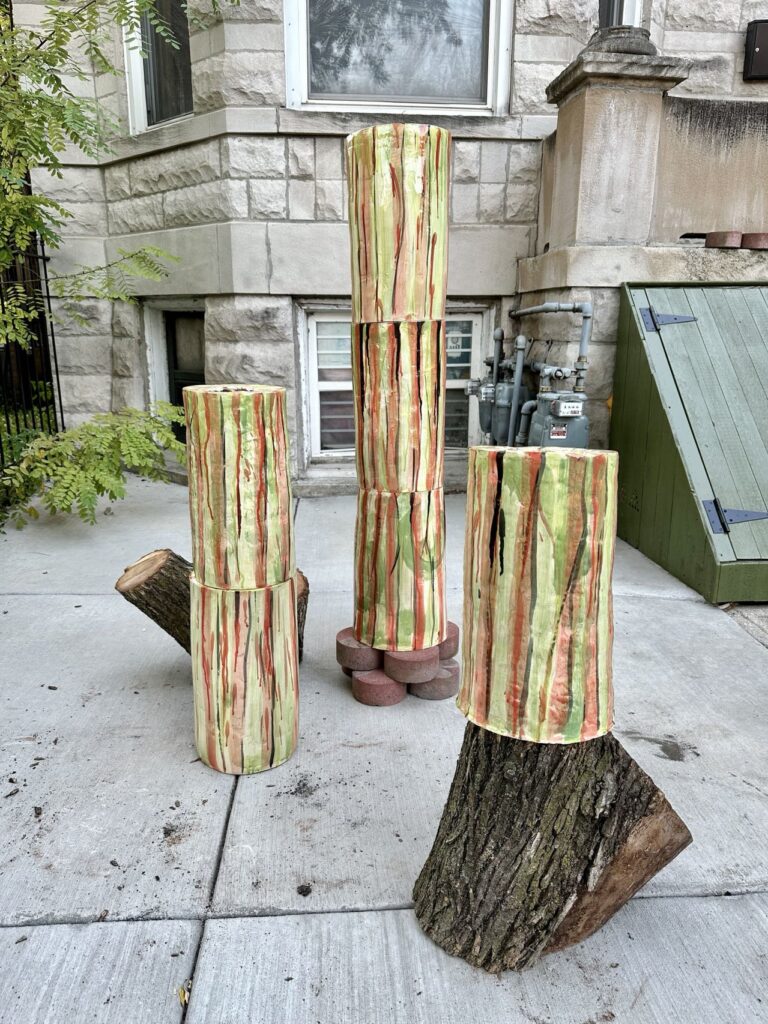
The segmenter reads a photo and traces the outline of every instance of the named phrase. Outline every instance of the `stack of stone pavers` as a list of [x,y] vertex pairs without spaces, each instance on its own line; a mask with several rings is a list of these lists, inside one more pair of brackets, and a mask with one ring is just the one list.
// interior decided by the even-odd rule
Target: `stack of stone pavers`
[[446,353],[444,316],[445,312],[450,134],[445,130],[425,125],[382,125],[362,130],[347,139],[352,278],[352,369],[356,425],[356,454],[359,485],[355,545],[355,624],[337,636],[337,660],[352,678],[353,694],[362,703],[387,706],[403,699],[408,691],[434,699],[454,695],[458,688],[458,628],[446,622],[444,563],[445,522],[443,493]]

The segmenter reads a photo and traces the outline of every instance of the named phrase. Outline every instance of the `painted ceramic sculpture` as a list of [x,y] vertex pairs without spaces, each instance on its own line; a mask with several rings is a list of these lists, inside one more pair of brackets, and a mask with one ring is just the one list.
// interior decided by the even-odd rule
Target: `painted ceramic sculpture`
[[608,733],[613,721],[612,666],[613,627],[611,585],[615,537],[618,457],[615,452],[567,449],[473,447],[470,451],[464,565],[464,634],[462,684],[457,703],[460,709],[474,724],[509,737],[540,743],[577,743]]
[[411,651],[435,646],[445,639],[443,467],[445,402],[445,309],[450,135],[446,130],[424,125],[382,125],[362,130],[347,139],[352,279],[352,359],[359,493],[355,551],[355,636],[361,643],[386,650]]
[[691,842],[690,832],[658,788],[611,734],[613,707],[611,664],[613,631],[611,590],[617,497],[617,453],[571,449],[477,447],[470,450],[465,552],[463,673],[458,706],[469,719],[453,779],[436,837],[413,891],[415,914],[424,932],[444,950],[490,972],[526,968],[543,955],[574,945],[602,927],[642,886]]
[[193,552],[191,591],[191,636],[196,745],[201,759],[213,769],[233,774],[248,774],[271,768],[288,759],[295,748],[298,728],[298,656],[293,529],[285,420],[285,391],[277,387],[201,385],[184,389]]

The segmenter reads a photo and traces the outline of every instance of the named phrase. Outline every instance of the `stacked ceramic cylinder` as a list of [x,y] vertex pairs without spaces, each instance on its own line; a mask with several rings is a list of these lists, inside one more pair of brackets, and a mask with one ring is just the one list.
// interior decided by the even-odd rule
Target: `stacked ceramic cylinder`
[[298,656],[296,606],[297,586],[283,388],[261,386],[200,386],[184,388],[193,561],[191,585],[191,636],[196,745],[201,759],[215,770],[233,774],[250,774],[274,767],[289,758],[296,745],[298,725]]
[[[438,647],[447,640],[444,568],[445,526],[443,488],[446,353],[444,316],[446,288],[450,135],[446,130],[426,125],[394,124],[367,128],[346,139],[352,281],[352,369],[356,426],[356,456],[359,487],[355,544],[354,624],[342,640],[340,661],[345,669],[380,669],[384,652],[427,652],[422,658],[400,659],[405,664],[422,663],[421,676],[438,673]],[[404,695],[406,669],[403,682],[395,678],[387,704]],[[345,664],[344,649],[355,643],[353,664]]]
[[613,620],[611,588],[616,524],[618,459],[615,452],[571,449],[499,448],[481,446],[470,449],[464,563],[464,636],[462,684],[457,706],[475,725],[511,738],[537,743],[580,743],[610,732],[613,718],[612,663]]

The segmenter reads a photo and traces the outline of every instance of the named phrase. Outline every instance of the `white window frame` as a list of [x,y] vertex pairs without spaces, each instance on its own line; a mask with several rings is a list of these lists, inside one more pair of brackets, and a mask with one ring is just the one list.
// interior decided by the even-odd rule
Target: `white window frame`
[[457,116],[500,116],[509,113],[511,79],[513,16],[514,0],[490,0],[487,99],[485,104],[452,104],[375,100],[309,99],[308,25],[308,11],[307,0],[284,0],[284,22],[286,77],[286,106],[291,109],[336,112],[395,113],[406,116],[419,114]]
[[[316,323],[321,322],[343,322],[351,324],[350,306],[303,308],[300,325],[304,339],[301,381],[304,394],[305,428],[305,460],[307,464],[320,464],[328,462],[349,461],[354,458],[354,448],[321,451],[320,430],[320,392],[325,391],[352,391],[352,381],[318,381]],[[488,307],[473,305],[452,305],[447,309],[446,320],[470,320],[472,324],[472,341],[470,375],[474,377],[484,376],[485,340],[491,336],[491,311]],[[480,428],[478,402],[469,402],[467,446],[483,443],[483,436]],[[465,380],[447,381],[447,388],[463,389]],[[464,448],[446,448],[447,454],[464,452]]]
[[205,302],[201,299],[169,299],[160,298],[142,302],[143,326],[143,345],[146,379],[146,399],[150,405],[160,401],[170,401],[168,358],[168,349],[164,318],[164,312],[205,312]]
[[190,119],[195,115],[192,111],[157,123],[153,125],[148,125],[146,91],[144,72],[145,59],[142,55],[142,41],[140,31],[123,29],[123,45],[128,107],[128,120],[129,134],[133,136],[167,127]]
[[610,27],[629,26],[638,27],[642,26],[643,20],[643,0],[622,0],[621,7],[621,13],[617,20],[605,27]]

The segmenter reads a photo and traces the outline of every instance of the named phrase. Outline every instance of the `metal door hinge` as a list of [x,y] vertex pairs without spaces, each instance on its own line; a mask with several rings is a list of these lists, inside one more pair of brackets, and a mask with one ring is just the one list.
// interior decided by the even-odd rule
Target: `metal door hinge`
[[692,322],[696,322],[697,318],[695,316],[686,314],[675,314],[659,313],[651,306],[639,310],[642,319],[646,330],[658,332],[662,326],[673,324]]
[[702,503],[714,534],[730,533],[730,525],[768,519],[768,510],[751,510],[724,508],[718,499],[704,500]]

